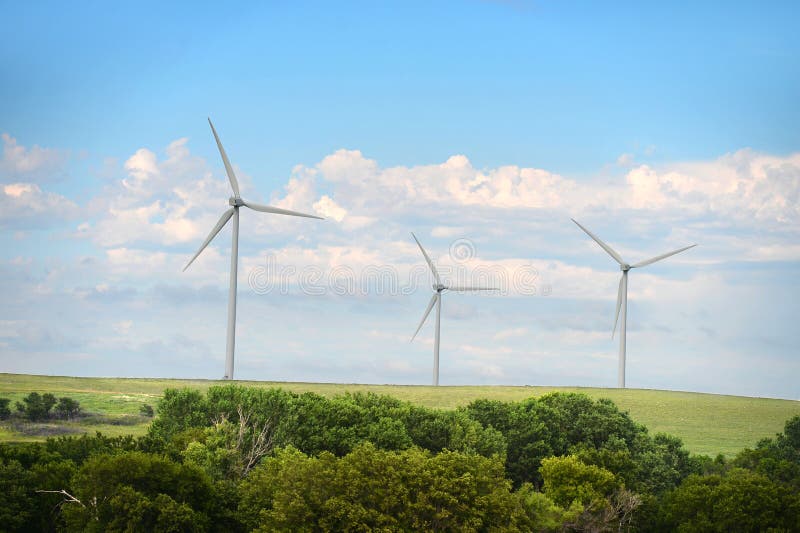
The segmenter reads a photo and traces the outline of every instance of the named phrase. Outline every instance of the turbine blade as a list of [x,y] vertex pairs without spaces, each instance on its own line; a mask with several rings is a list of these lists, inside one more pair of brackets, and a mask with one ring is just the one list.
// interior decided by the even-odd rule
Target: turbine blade
[[420,323],[417,329],[412,337],[410,342],[412,342],[424,324],[432,309],[435,304],[438,297],[441,294],[437,292],[433,294],[433,295],[424,314]]
[[185,271],[214,238],[224,226],[232,216],[235,210],[233,207],[223,213],[219,220],[199,249],[182,270]]
[[208,120],[224,163],[225,169],[236,198],[240,197],[238,182],[226,153],[222,145],[215,129],[209,117]]
[[421,251],[433,274],[437,284],[441,286],[441,281],[439,277],[438,273],[432,261],[412,231],[412,236],[418,245]]
[[480,287],[458,286],[453,286],[451,287],[447,287],[446,286],[447,290],[460,292],[483,291],[496,291],[500,289],[491,287]]
[[324,220],[323,218],[315,215],[307,214],[298,212],[251,202],[243,201],[243,204],[248,207],[257,211],[268,213],[304,217]]
[[590,231],[575,220],[576,219],[570,219],[598,244],[614,259],[621,265],[626,264],[619,254]]
[[618,296],[616,306],[615,318],[614,325],[612,329],[612,338],[613,340],[616,329],[620,312],[622,297],[624,273],[620,279],[618,291]]
[[697,244],[693,244],[665,254],[660,255],[644,261],[635,264],[630,267],[632,268],[637,268],[649,265],[689,249],[697,246]]

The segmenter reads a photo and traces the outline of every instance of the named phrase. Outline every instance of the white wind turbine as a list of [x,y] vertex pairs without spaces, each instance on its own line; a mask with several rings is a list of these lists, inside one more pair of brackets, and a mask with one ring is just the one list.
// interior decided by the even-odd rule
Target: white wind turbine
[[590,231],[575,220],[570,219],[588,235],[616,261],[619,263],[622,274],[620,279],[617,299],[614,325],[612,331],[612,340],[613,338],[621,311],[619,360],[618,365],[618,388],[625,388],[626,356],[626,333],[628,273],[630,269],[643,267],[659,261],[694,247],[698,244],[691,245],[640,262],[632,265],[625,262],[619,254]]
[[229,198],[228,202],[231,208],[224,212],[220,218],[198,250],[183,269],[185,271],[213,239],[232,217],[233,221],[230,277],[225,372],[224,379],[234,379],[234,360],[237,282],[239,223],[239,209],[243,206],[261,212],[285,215],[322,219],[321,217],[255,203],[243,200],[240,196],[238,182],[226,153],[214,127],[209,118],[210,125],[223,161],[225,169],[233,191],[234,196]]
[[411,339],[412,342],[424,324],[434,305],[436,305],[436,323],[434,347],[433,385],[438,387],[439,381],[439,357],[440,335],[440,322],[442,293],[447,290],[462,292],[470,291],[499,290],[495,288],[479,287],[457,286],[447,286],[442,283],[438,273],[432,261],[412,231],[412,236],[418,245],[433,274],[436,283],[433,287],[434,293],[430,301],[418,327]]

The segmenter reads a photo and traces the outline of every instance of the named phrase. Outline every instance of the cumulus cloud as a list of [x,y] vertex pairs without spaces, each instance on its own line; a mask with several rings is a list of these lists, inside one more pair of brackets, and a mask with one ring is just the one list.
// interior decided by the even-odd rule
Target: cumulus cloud
[[0,227],[7,229],[27,230],[51,227],[77,216],[78,206],[72,201],[65,197],[55,193],[43,191],[36,183],[11,183],[2,186],[0,194]]
[[360,151],[340,150],[324,159],[313,168],[297,167],[295,173],[333,183],[337,197],[346,198],[347,202],[340,204],[373,214],[413,209],[416,205],[428,203],[463,205],[477,205],[500,208],[509,207],[557,207],[562,205],[564,196],[574,191],[576,183],[545,170],[507,166],[485,171],[474,168],[466,155],[454,155],[441,164],[410,167],[381,168],[376,161],[365,158]]
[[42,184],[62,177],[68,154],[62,151],[35,146],[28,148],[18,144],[16,139],[3,132],[1,136],[3,144],[3,153],[0,162],[0,227],[9,229],[20,230],[40,229],[50,227],[70,219],[76,215],[77,205],[69,199],[59,194],[42,189]]
[[745,149],[721,157],[712,162],[695,162],[666,165],[661,170],[642,165],[630,171],[625,178],[631,193],[631,207],[638,209],[674,209],[690,214],[725,217],[770,225],[800,222],[800,153],[782,157],[770,156]]
[[[330,367],[338,380],[351,375],[355,364],[376,358],[372,338],[399,361],[410,349],[429,356],[429,329],[411,349],[406,342],[429,296],[430,273],[408,231],[416,231],[447,281],[504,284],[505,296],[462,294],[447,300],[444,312],[450,354],[465,362],[460,381],[518,382],[526,364],[547,365],[548,371],[583,376],[596,370],[585,366],[590,359],[604,369],[617,349],[609,340],[619,273],[614,263],[568,220],[571,215],[583,221],[632,262],[698,241],[702,246],[631,276],[631,361],[635,363],[637,337],[664,351],[676,346],[675,331],[697,336],[698,347],[710,348],[709,327],[717,333],[714,342],[730,342],[750,316],[728,323],[690,320],[700,315],[714,317],[740,309],[724,298],[733,292],[741,300],[759,298],[758,284],[733,291],[730,272],[709,273],[711,264],[744,260],[751,265],[800,260],[797,234],[800,200],[800,154],[777,156],[743,150],[708,161],[644,165],[624,156],[600,181],[573,178],[548,169],[510,165],[477,169],[466,155],[456,154],[436,164],[384,167],[357,150],[338,150],[313,165],[297,165],[280,190],[254,192],[248,175],[237,168],[244,198],[326,217],[324,222],[243,211],[239,278],[242,307],[242,354],[250,348],[251,368],[303,369],[291,359],[288,342],[303,337],[302,351],[315,358],[323,343],[331,353],[353,353]],[[8,260],[0,264],[12,305],[40,311],[82,339],[79,316],[101,316],[109,338],[89,345],[94,351],[123,350],[135,357],[171,348],[156,343],[165,328],[180,332],[187,344],[222,347],[230,233],[225,229],[185,274],[180,270],[225,209],[230,190],[223,171],[191,153],[187,139],[177,139],[162,150],[136,149],[116,169],[125,174],[83,205],[47,190],[32,178],[5,179],[0,186],[0,223],[9,228],[28,229],[36,224],[34,215],[72,221],[79,207],[90,214],[79,221],[76,232],[96,247],[80,258]],[[269,262],[295,269],[289,280],[297,298],[274,298],[252,291],[251,274]],[[391,269],[399,289],[405,284],[417,291],[370,299],[386,268]],[[310,268],[322,274],[327,298],[297,292]],[[380,380],[383,370],[406,380],[417,365],[381,363],[372,366]],[[27,338],[10,336],[22,328],[0,322],[1,342],[22,346]],[[36,147],[12,150],[14,159],[48,160]],[[466,257],[450,253],[452,243],[467,240],[472,250]],[[46,168],[46,163],[14,163],[16,177],[25,168]],[[292,325],[291,331],[262,331],[277,323]],[[40,346],[59,339],[54,333],[37,337]],[[267,360],[261,351],[267,343],[278,351]],[[306,312],[316,312],[325,319],[309,323]],[[335,292],[331,274],[349,291]],[[272,271],[270,280],[276,287],[281,273]],[[359,331],[379,331],[380,335],[358,335]],[[142,333],[148,341],[131,341]],[[272,313],[280,301],[281,316]],[[287,378],[307,376],[275,373]]]
[[[800,153],[783,157],[771,156],[744,149],[711,161],[674,164],[659,166],[635,165],[615,184],[577,181],[547,170],[509,165],[490,169],[476,169],[465,155],[455,155],[438,165],[383,168],[357,150],[340,150],[326,157],[314,167],[297,166],[294,170],[295,179],[302,179],[307,193],[315,189],[313,182],[320,181],[333,186],[333,194],[318,200],[320,209],[327,209],[334,219],[341,220],[347,215],[391,215],[414,210],[425,204],[502,209],[556,210],[574,212],[606,210],[670,211],[679,215],[743,219],[755,219],[763,224],[797,222],[800,215]],[[632,155],[622,154],[619,165],[628,166],[635,164]],[[436,227],[436,235],[443,235],[446,227]]]
[[229,195],[227,182],[215,178],[203,159],[192,155],[187,146],[188,140],[183,138],[172,142],[165,149],[165,158],[161,159],[153,152],[145,148],[139,149],[125,161],[124,168],[127,174],[125,178],[107,188],[91,202],[96,208],[93,219],[81,223],[77,233],[104,247],[115,247],[148,243],[167,245],[200,241],[212,227],[225,207],[223,200]]
[[31,181],[35,182],[50,181],[63,177],[64,173],[64,166],[70,155],[65,151],[48,148],[43,148],[37,145],[30,148],[18,144],[17,140],[5,132],[0,136],[3,144],[3,155],[0,161],[0,182],[23,181]]

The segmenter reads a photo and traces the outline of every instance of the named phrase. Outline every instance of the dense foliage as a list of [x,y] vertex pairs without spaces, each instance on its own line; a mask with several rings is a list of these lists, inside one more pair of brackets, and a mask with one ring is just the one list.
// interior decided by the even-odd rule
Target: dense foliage
[[8,531],[361,531],[377,529],[384,531],[627,531],[800,531],[800,416],[787,422],[784,432],[729,460],[690,456],[677,438],[662,434],[652,435],[609,401],[594,401],[584,395],[556,393],[513,403],[479,400],[457,410],[426,409],[386,396],[351,394],[328,398],[317,395],[228,385],[210,388],[206,394],[190,389],[165,391],[147,436],[141,438],[96,436],[62,437],[39,444],[0,445],[0,524]]
[[0,420],[8,419],[11,415],[11,411],[9,407],[10,399],[6,398],[0,398]]
[[[58,399],[51,393],[40,394],[37,392],[31,392],[19,402],[16,402],[15,407],[19,417],[31,422],[37,422],[51,418],[71,419],[77,416],[81,413],[81,408],[79,402],[66,396]],[[10,418],[12,414],[9,406],[10,400],[6,398],[0,398],[0,420],[4,420]]]

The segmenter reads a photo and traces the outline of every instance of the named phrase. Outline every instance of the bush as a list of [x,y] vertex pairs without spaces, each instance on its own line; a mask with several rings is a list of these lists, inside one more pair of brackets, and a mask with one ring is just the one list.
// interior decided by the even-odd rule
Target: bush
[[216,500],[211,482],[198,468],[173,462],[163,457],[134,451],[120,453],[116,455],[96,455],[89,458],[72,479],[74,494],[85,506],[72,505],[63,507],[68,531],[205,531],[214,520],[213,514]]
[[140,406],[139,411],[140,415],[145,416],[150,418],[154,417],[154,410],[152,406],[148,404],[144,404]]
[[503,459],[446,451],[434,455],[416,447],[397,452],[380,450],[365,442],[340,459],[327,451],[314,458],[288,447],[260,464],[242,483],[239,511],[242,522],[248,527],[260,531],[493,531],[519,531],[527,520],[521,501],[511,490],[511,483],[504,479]]
[[5,420],[9,418],[11,414],[11,411],[9,407],[10,401],[8,398],[0,398],[0,420]]
[[59,399],[58,403],[55,407],[55,412],[58,417],[69,420],[80,414],[81,408],[79,402],[67,397],[63,397]]
[[37,421],[49,418],[50,411],[57,402],[55,396],[49,392],[42,395],[36,392],[32,392],[23,399],[22,403],[16,402],[16,409],[23,414],[29,421]]
[[800,525],[800,497],[787,487],[775,482],[760,474],[734,467],[728,474],[704,476],[691,475],[678,488],[668,495],[662,507],[663,529],[674,531],[703,531],[714,532],[743,531],[797,531]]
[[597,466],[584,464],[576,456],[567,456],[565,457],[550,457],[542,461],[541,472],[544,479],[544,485],[545,493],[550,499],[563,508],[567,508],[576,501],[584,505],[604,500],[620,487],[620,483],[610,471]]

